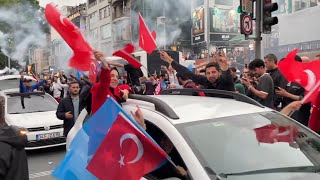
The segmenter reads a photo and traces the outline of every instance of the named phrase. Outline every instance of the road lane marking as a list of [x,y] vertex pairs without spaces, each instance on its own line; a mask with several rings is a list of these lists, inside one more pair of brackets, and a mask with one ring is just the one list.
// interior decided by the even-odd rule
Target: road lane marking
[[51,173],[54,171],[52,170],[48,171],[44,171],[36,173],[30,174],[29,175],[30,180],[31,179],[36,178],[47,176],[51,176]]

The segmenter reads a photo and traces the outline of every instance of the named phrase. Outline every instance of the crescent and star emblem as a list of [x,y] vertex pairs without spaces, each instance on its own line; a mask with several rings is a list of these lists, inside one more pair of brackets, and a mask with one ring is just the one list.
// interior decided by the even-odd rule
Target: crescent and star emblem
[[316,82],[316,77],[314,73],[310,70],[305,70],[303,71],[307,74],[308,78],[308,82],[306,87],[304,88],[308,91],[309,91],[315,86]]
[[66,26],[64,22],[64,18],[61,14],[60,17],[60,22],[65,26]]
[[[140,160],[144,153],[144,149],[142,144],[138,137],[135,134],[127,133],[123,135],[122,135],[120,139],[120,148],[122,148],[122,145],[125,140],[127,140],[131,139],[137,145],[138,151],[137,155],[136,156],[133,160],[126,162],[128,164],[132,164],[138,162]],[[119,159],[120,169],[123,166],[125,166],[125,161],[124,163],[125,156],[121,154],[120,155],[120,161]]]
[[91,67],[95,75],[95,70],[97,69],[96,64],[93,62],[91,62]]

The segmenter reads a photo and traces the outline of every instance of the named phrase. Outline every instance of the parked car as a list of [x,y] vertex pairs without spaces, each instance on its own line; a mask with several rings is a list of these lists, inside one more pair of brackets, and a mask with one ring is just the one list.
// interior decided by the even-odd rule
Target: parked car
[[55,114],[58,104],[56,100],[51,96],[43,92],[21,93],[16,92],[11,89],[11,90],[0,91],[0,96],[3,96],[5,99],[5,121],[8,125],[17,126],[22,128],[22,133],[27,135],[28,140],[28,144],[25,150],[30,150],[65,145],[65,138],[63,134],[63,121],[57,119]]
[[[203,180],[211,179],[250,180],[268,180],[272,179],[281,180],[305,179],[312,180],[320,179],[320,152],[320,136],[294,120],[260,104],[253,100],[238,93],[215,90],[178,89],[164,90],[161,95],[149,96],[131,95],[126,103],[122,104],[126,112],[136,111],[136,104],[140,106],[145,118],[147,126],[147,131],[154,140],[159,144],[162,137],[167,137],[173,144],[175,153],[171,158],[182,162],[176,165],[183,166],[188,173],[188,179]],[[191,96],[195,92],[205,92],[207,97]],[[69,134],[70,138],[80,128],[78,124]],[[151,173],[143,179],[160,179]],[[68,139],[67,144],[71,142],[72,138]]]

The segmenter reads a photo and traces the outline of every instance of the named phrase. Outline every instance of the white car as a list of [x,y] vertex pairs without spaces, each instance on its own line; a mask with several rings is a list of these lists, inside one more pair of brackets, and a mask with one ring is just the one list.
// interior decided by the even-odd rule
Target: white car
[[43,92],[21,93],[16,92],[11,89],[10,90],[0,91],[0,96],[3,96],[5,99],[5,120],[6,124],[19,127],[21,128],[22,133],[26,133],[28,140],[28,146],[24,149],[29,150],[52,147],[57,146],[65,145],[66,141],[63,133],[63,121],[57,119],[56,115],[56,111],[58,104],[56,100],[51,96]]
[[[266,107],[247,97],[237,93],[214,90],[177,89],[164,91],[162,95],[151,96],[131,95],[127,102],[123,104],[123,108],[128,112],[137,110],[136,105],[140,106],[145,118],[147,126],[147,131],[161,147],[160,139],[167,136],[174,146],[173,154],[169,154],[175,164],[184,167],[188,174],[188,179],[203,180],[229,179],[234,180],[294,180],[301,179],[316,180],[320,179],[320,152],[320,136],[310,130],[299,123],[273,110]],[[190,96],[191,92],[206,92],[211,97]],[[169,178],[150,173],[143,179],[154,179]],[[68,136],[73,137],[77,130],[73,129]],[[67,144],[71,142],[73,138],[67,138]],[[166,175],[165,172],[159,175]],[[79,125],[74,127],[79,128]]]
[[[19,89],[20,81],[20,75],[3,75],[5,76],[0,76],[0,91],[10,89]],[[34,77],[28,76],[24,76],[25,80],[26,79],[32,80],[31,85],[37,84],[36,83],[36,79],[32,78]]]

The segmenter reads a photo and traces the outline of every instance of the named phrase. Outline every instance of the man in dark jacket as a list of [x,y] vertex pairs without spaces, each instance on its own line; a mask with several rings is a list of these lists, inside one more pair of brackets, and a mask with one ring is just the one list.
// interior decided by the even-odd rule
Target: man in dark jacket
[[[264,61],[267,72],[267,74],[268,72],[273,80],[274,86],[274,87],[278,88],[279,87],[283,89],[287,87],[288,82],[283,75],[279,70],[277,64],[278,60],[276,56],[273,54],[269,54],[264,57]],[[277,95],[275,95],[273,105],[274,103],[274,108],[278,109],[277,108],[278,106],[282,100],[282,98]]]
[[17,128],[8,126],[1,125],[0,128],[0,180],[29,180],[28,163],[26,153],[24,148],[27,144],[27,139],[26,135],[22,135]]
[[67,136],[69,132],[74,125],[76,120],[80,113],[86,106],[87,105],[83,102],[83,98],[79,96],[80,88],[80,86],[78,82],[71,82],[69,85],[69,90],[70,94],[67,98],[62,99],[58,106],[56,113],[57,118],[61,120],[64,120],[64,135]]
[[233,81],[229,67],[227,63],[227,59],[225,55],[223,54],[217,55],[218,60],[217,62],[219,63],[214,63],[212,62],[207,64],[205,68],[205,76],[199,75],[197,75],[193,73],[187,68],[181,65],[172,59],[166,52],[162,51],[159,56],[165,61],[172,65],[172,66],[177,72],[182,74],[192,80],[197,84],[200,84],[203,88],[208,89],[216,89],[221,90],[234,91],[234,88]]

